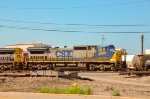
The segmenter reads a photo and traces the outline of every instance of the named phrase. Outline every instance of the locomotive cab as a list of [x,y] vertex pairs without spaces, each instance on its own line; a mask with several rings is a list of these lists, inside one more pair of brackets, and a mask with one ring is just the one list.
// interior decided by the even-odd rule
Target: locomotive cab
[[114,45],[108,45],[110,46],[98,47],[94,55],[94,57],[99,59],[100,60],[110,60],[114,54],[115,53],[115,49]]
[[122,56],[121,51],[116,51],[114,45],[107,45],[109,46],[98,47],[98,48],[95,53],[94,56],[95,59],[99,61],[99,63],[97,67],[101,69],[102,70],[119,70],[120,69],[122,64],[121,61],[122,58],[120,57]]

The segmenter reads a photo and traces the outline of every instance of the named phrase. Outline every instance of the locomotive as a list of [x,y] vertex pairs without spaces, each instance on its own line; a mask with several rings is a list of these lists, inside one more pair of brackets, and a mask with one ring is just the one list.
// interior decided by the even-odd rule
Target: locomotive
[[115,50],[115,49],[114,45],[103,46],[93,45],[82,45],[74,46],[71,48],[67,48],[66,46],[63,48],[61,48],[57,47],[53,48],[47,45],[39,46],[41,45],[34,45],[36,46],[29,47],[28,46],[27,51],[23,51],[23,49],[19,48],[0,48],[0,69],[3,70],[9,70],[16,69],[21,70],[19,69],[30,70],[42,70],[53,69],[63,67],[83,67],[87,69],[85,70],[92,70],[90,71],[97,70],[111,70],[116,71],[120,70],[124,67],[124,63],[122,61],[122,55],[125,54],[121,51],[123,50]]

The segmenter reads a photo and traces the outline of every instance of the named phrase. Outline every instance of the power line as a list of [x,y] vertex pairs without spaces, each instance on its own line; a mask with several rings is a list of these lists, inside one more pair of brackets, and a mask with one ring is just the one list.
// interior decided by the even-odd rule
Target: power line
[[70,24],[62,24],[56,23],[46,22],[42,22],[28,21],[20,21],[16,20],[4,19],[0,19],[0,21],[10,22],[21,23],[26,23],[37,24],[41,24],[54,25],[61,25],[74,26],[86,26],[90,27],[88,26],[93,27],[145,27],[150,26],[150,25],[146,24],[123,24],[121,25],[109,24],[110,25],[106,24],[107,25],[101,24],[95,24],[97,25],[91,24],[79,24],[73,23],[75,24],[71,23],[73,24],[68,23]]
[[0,19],[2,21],[12,22],[21,23],[26,23],[39,24],[49,24],[58,25],[62,25],[60,24],[47,22],[41,22],[29,21],[20,21],[16,20],[4,19]]
[[67,7],[50,7],[52,8],[46,7],[44,8],[40,7],[42,8],[38,7],[33,8],[29,7],[23,7],[25,8],[21,7],[0,7],[0,9],[22,9],[29,10],[27,9],[32,10],[57,10],[72,9],[78,9],[91,8],[104,7],[119,6],[126,5],[130,5],[144,3],[149,2],[150,0],[141,0],[141,1],[127,2],[115,4],[109,4],[97,5],[85,6],[81,6]]
[[29,30],[42,31],[55,32],[68,32],[73,33],[71,32],[85,33],[111,33],[124,34],[130,33],[131,34],[132,33],[137,34],[141,33],[139,34],[144,33],[150,33],[150,31],[143,31],[129,32],[120,31],[118,32],[119,31],[109,32],[105,31],[91,32],[83,31],[69,30],[60,30],[54,29],[56,30],[52,29],[47,29],[35,28],[23,27],[9,26],[0,25],[0,28],[7,28],[18,29]]

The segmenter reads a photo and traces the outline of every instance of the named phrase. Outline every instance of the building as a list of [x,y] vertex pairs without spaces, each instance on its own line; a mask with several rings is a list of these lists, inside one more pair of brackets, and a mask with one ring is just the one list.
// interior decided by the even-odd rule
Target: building
[[27,51],[27,48],[32,47],[38,47],[36,46],[41,47],[45,46],[48,47],[52,47],[49,45],[37,42],[32,42],[30,43],[24,43],[11,45],[7,45],[3,48],[20,48],[24,50],[22,51]]
[[145,52],[145,54],[150,54],[150,49],[146,49]]

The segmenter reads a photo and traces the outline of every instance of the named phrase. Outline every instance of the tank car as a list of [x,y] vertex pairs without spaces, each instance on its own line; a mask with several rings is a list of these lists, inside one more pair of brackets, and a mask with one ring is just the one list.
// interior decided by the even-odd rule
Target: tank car
[[146,60],[144,68],[144,70],[148,71],[149,69],[150,71],[150,60]]
[[149,54],[145,54],[144,56],[143,54],[140,60],[141,62],[141,70],[148,70],[149,68],[150,56]]
[[127,69],[130,70],[140,70],[141,69],[140,66],[140,57],[139,59],[138,55],[126,55],[126,61]]

